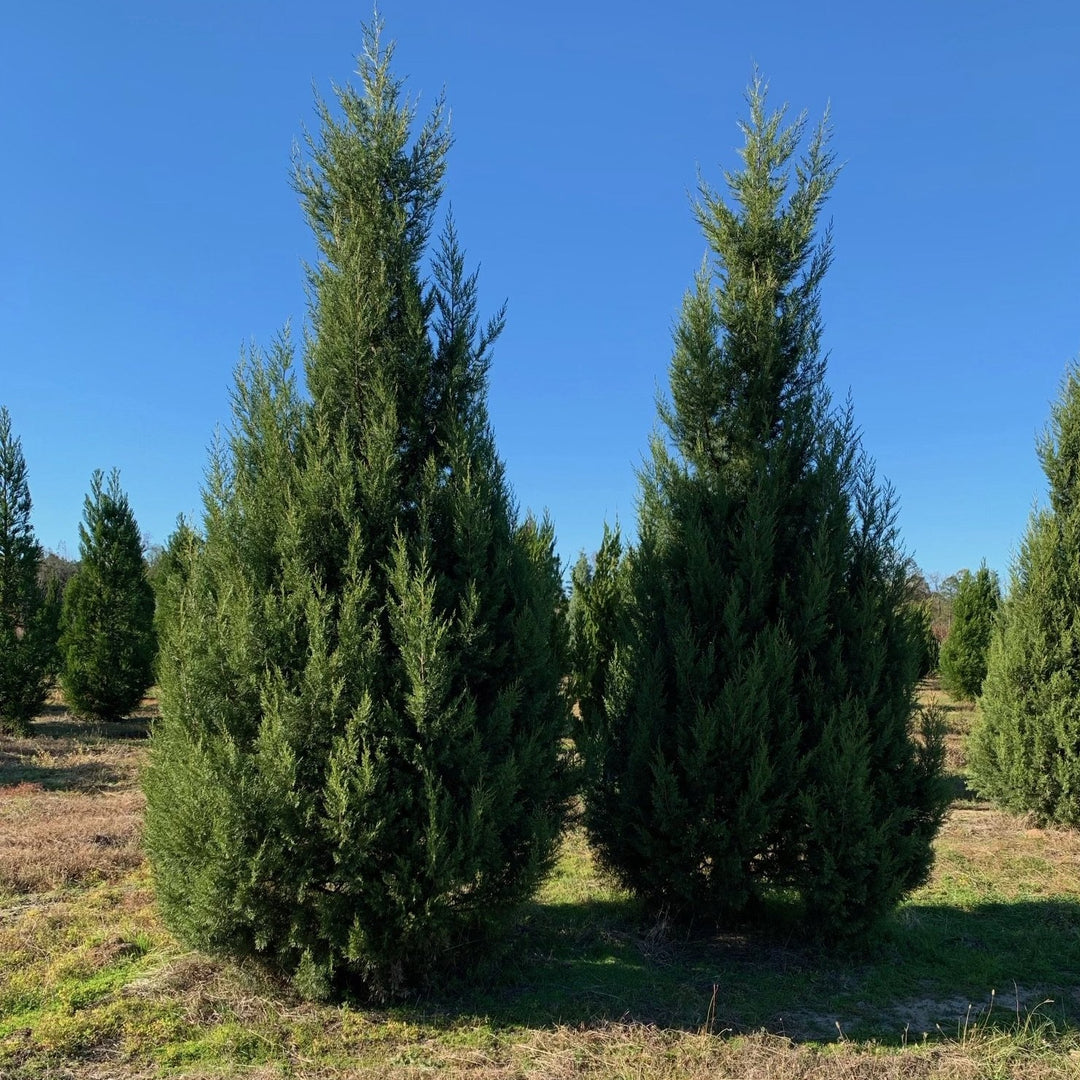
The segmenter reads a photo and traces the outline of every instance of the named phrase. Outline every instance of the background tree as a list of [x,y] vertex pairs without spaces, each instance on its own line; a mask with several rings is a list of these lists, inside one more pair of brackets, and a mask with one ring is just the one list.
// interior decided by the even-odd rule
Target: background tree
[[1067,369],[1058,401],[1054,404],[1048,429],[1038,445],[1038,454],[1049,484],[1049,505],[1033,514],[1012,570],[1010,588],[992,638],[980,704],[980,719],[972,735],[968,754],[973,786],[978,792],[1014,812],[1032,812],[1042,821],[1080,827],[1080,671],[1075,660],[1080,653],[1080,473],[1080,368],[1074,363]]
[[119,719],[129,714],[152,683],[155,650],[153,593],[147,579],[139,530],[127,498],[120,486],[118,471],[111,472],[107,486],[100,470],[93,473],[90,492],[84,502],[84,519],[80,526],[80,567],[65,588],[61,621],[60,650],[62,659],[61,684],[68,705],[75,713],[104,721]]
[[984,563],[974,575],[966,570],[960,572],[952,604],[952,618],[949,633],[941,647],[939,664],[942,687],[960,701],[973,701],[980,693],[987,669],[987,659],[994,623],[1001,600],[1000,587],[997,574],[989,570]]
[[56,682],[59,678],[62,665],[62,659],[59,647],[63,601],[67,585],[78,570],[78,562],[68,559],[60,552],[44,551],[38,572],[38,581],[43,593],[43,606],[42,617],[44,632],[49,643],[47,669],[50,683]]
[[296,186],[320,251],[309,272],[311,327],[304,356],[310,405],[297,388],[287,336],[262,360],[245,360],[237,378],[232,435],[214,454],[199,540],[178,551],[180,594],[165,606],[160,674],[163,715],[153,734],[148,774],[146,838],[162,913],[181,938],[204,949],[259,957],[284,973],[308,996],[323,997],[346,986],[383,998],[483,959],[508,918],[552,861],[571,788],[561,742],[569,727],[561,582],[550,525],[518,520],[486,412],[487,370],[503,314],[484,325],[477,319],[476,276],[467,274],[452,223],[434,248],[429,242],[449,145],[440,106],[410,141],[414,118],[373,28],[359,62],[362,91],[339,88],[336,111],[320,103],[321,129],[297,167]]
[[934,592],[929,581],[918,568],[913,566],[908,575],[908,598],[907,602],[918,631],[919,644],[917,670],[919,679],[925,678],[938,670],[940,646],[934,630],[935,607]]
[[623,552],[617,535],[609,534],[594,567],[575,576],[574,654],[582,716],[579,740],[586,762],[586,824],[603,861],[654,910],[711,923],[752,910],[773,887],[798,888],[811,926],[831,936],[858,935],[927,875],[946,798],[940,782],[941,734],[931,723],[917,740],[910,733],[919,632],[908,605],[908,562],[898,547],[891,493],[876,484],[872,468],[859,451],[850,413],[833,414],[823,383],[818,290],[831,260],[830,233],[817,234],[817,218],[837,175],[823,122],[790,175],[804,128],[766,110],[765,86],[757,79],[750,89],[742,170],[726,177],[734,205],[704,186],[696,212],[716,264],[704,266],[684,301],[671,368],[671,399],[659,407],[669,440],[654,438],[651,463],[643,470],[637,546]]
[[30,518],[31,504],[26,465],[19,439],[13,435],[7,407],[0,407],[0,730],[18,734],[29,734],[31,721],[44,704],[49,682],[48,670],[51,645],[44,609],[44,593],[37,579],[42,552],[36,541]]

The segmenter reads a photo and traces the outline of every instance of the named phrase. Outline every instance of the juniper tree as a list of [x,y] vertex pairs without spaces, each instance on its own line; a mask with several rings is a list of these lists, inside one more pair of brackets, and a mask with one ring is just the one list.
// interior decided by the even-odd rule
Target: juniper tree
[[147,577],[138,526],[115,469],[106,482],[100,469],[93,474],[80,528],[80,564],[64,591],[60,625],[61,684],[67,704],[76,714],[104,721],[122,719],[134,709],[152,683],[155,654],[154,597]]
[[21,442],[12,432],[10,415],[6,407],[0,407],[0,730],[22,735],[30,732],[30,722],[44,704],[49,684],[48,668],[53,642],[49,634],[44,592],[38,581],[39,566],[42,556],[30,519],[32,505]]
[[1054,403],[1048,428],[1038,445],[1038,454],[1049,485],[1049,505],[1034,512],[1014,564],[1009,589],[991,640],[979,706],[980,718],[970,740],[968,756],[973,785],[978,792],[1014,812],[1032,812],[1039,820],[1080,827],[1080,674],[1075,663],[1080,647],[1080,479],[1076,467],[1080,456],[1080,367],[1074,362],[1066,371],[1059,399]]
[[940,675],[943,688],[959,700],[974,701],[979,694],[986,675],[988,654],[995,619],[1001,600],[1000,587],[996,573],[989,570],[984,563],[974,575],[965,570],[960,573],[954,600],[950,630],[940,649]]
[[43,629],[48,645],[48,661],[46,666],[50,683],[54,683],[59,679],[62,663],[59,647],[59,639],[64,595],[67,585],[78,569],[78,563],[56,552],[46,551],[43,555],[38,574],[38,582],[43,594],[43,608],[42,613]]
[[667,437],[653,437],[651,461],[642,469],[637,545],[624,550],[618,534],[608,534],[593,572],[577,570],[573,648],[582,719],[579,739],[586,762],[586,824],[603,861],[655,910],[711,923],[748,912],[774,887],[798,888],[811,926],[833,936],[859,935],[927,875],[945,800],[939,781],[941,737],[933,723],[916,739],[910,729],[919,650],[917,621],[906,602],[908,563],[898,545],[893,498],[859,448],[850,412],[832,411],[823,382],[819,289],[832,257],[830,232],[818,228],[819,214],[837,176],[825,121],[813,132],[790,176],[805,126],[767,111],[765,86],[757,79],[750,88],[742,169],[726,177],[732,203],[704,185],[695,210],[711,252],[683,303],[670,370],[671,398],[659,407]]
[[550,525],[518,517],[486,411],[487,370],[503,316],[479,320],[476,275],[468,273],[452,222],[431,242],[449,143],[440,104],[412,138],[414,116],[373,27],[359,62],[361,89],[339,88],[336,109],[319,103],[320,129],[297,164],[295,184],[320,255],[308,272],[311,304],[303,361],[310,401],[301,389],[287,335],[266,356],[244,358],[237,379],[232,430],[213,455],[198,541],[184,545],[161,632],[161,720],[154,732],[146,781],[148,848],[163,916],[183,939],[203,949],[258,957],[290,977],[306,996],[323,997],[346,986],[380,999],[426,983],[447,969],[476,963],[552,861],[571,788],[560,740],[568,730],[561,583]]

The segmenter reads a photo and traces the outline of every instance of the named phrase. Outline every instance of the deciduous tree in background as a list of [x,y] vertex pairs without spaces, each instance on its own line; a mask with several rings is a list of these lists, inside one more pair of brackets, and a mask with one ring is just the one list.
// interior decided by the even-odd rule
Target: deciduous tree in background
[[920,633],[908,602],[908,562],[897,545],[892,497],[859,449],[850,414],[832,412],[823,383],[819,289],[832,257],[829,232],[818,233],[818,217],[837,174],[823,122],[796,163],[804,122],[785,127],[782,113],[768,112],[764,84],[750,87],[742,170],[726,177],[733,205],[705,187],[696,211],[714,262],[702,268],[682,307],[671,368],[671,399],[659,408],[668,439],[656,437],[642,479],[637,546],[623,551],[618,535],[608,533],[594,569],[578,565],[572,614],[576,685],[583,716],[578,738],[586,760],[586,826],[604,862],[655,910],[707,923],[745,913],[776,886],[800,891],[810,926],[833,937],[860,935],[927,875],[946,800],[940,780],[942,733],[929,721],[919,738],[911,730]]
[[155,652],[153,592],[147,578],[140,533],[126,494],[121,490],[118,471],[112,471],[106,486],[102,472],[94,472],[89,493],[84,504],[84,519],[80,526],[80,566],[64,590],[60,640],[61,684],[68,706],[77,714],[104,721],[120,719],[129,714],[152,683]]
[[6,407],[0,407],[0,729],[19,734],[29,733],[31,721],[44,704],[49,683],[48,668],[54,641],[49,634],[44,602],[44,592],[37,578],[42,554],[30,522],[31,504],[26,465],[20,441],[12,432],[10,416]]
[[475,275],[468,274],[451,224],[433,249],[430,240],[450,142],[439,107],[412,137],[414,116],[372,29],[359,64],[363,90],[338,89],[336,110],[320,104],[321,128],[298,167],[295,182],[320,252],[310,271],[311,325],[304,356],[310,405],[297,388],[287,337],[263,360],[245,361],[237,379],[232,435],[213,457],[200,542],[178,544],[161,633],[162,717],[154,732],[148,773],[146,838],[162,913],[181,938],[204,949],[257,956],[291,978],[305,995],[321,998],[346,986],[383,998],[431,981],[448,968],[476,964],[551,863],[572,786],[561,742],[569,727],[561,582],[550,525],[518,520],[486,412],[487,369],[503,315],[484,325],[478,320]]
[[984,563],[974,575],[966,570],[960,572],[953,601],[951,626],[947,637],[941,647],[939,664],[942,688],[961,701],[973,701],[980,693],[987,670],[987,657],[1001,596],[997,574],[989,570]]
[[1037,449],[1049,483],[1049,505],[1033,514],[1012,571],[1010,587],[992,638],[980,703],[980,720],[972,735],[968,756],[975,790],[1013,811],[1034,813],[1040,820],[1080,827],[1080,639],[1080,420],[1080,366],[1072,364],[1066,372],[1059,400],[1053,406],[1048,430]]

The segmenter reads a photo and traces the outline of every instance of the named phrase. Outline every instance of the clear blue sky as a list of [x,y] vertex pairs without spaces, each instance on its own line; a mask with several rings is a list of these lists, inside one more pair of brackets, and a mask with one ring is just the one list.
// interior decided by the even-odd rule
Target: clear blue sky
[[[597,546],[604,520],[635,521],[635,473],[655,421],[654,394],[666,385],[672,322],[705,248],[688,209],[698,170],[716,187],[735,160],[744,90],[756,62],[772,84],[771,100],[817,116],[831,100],[837,154],[846,164],[831,203],[837,257],[822,292],[831,388],[839,399],[851,393],[866,447],[899,492],[904,541],[924,570],[946,574],[984,559],[1004,572],[1044,483],[1033,449],[1067,362],[1080,352],[1080,91],[1080,8],[1072,1],[917,0],[903,5],[679,2],[387,2],[381,8],[401,72],[424,109],[445,86],[455,134],[446,187],[469,258],[481,265],[481,302],[489,312],[508,299],[508,327],[496,350],[489,400],[498,443],[522,507],[551,511],[564,560]],[[38,540],[73,555],[91,470],[118,467],[142,530],[161,543],[180,512],[195,511],[214,425],[228,423],[231,375],[243,342],[267,344],[287,319],[302,325],[306,305],[301,260],[313,250],[288,178],[292,142],[314,119],[312,90],[351,78],[367,4],[252,0],[40,0],[6,7],[0,41],[0,394],[27,455]]]

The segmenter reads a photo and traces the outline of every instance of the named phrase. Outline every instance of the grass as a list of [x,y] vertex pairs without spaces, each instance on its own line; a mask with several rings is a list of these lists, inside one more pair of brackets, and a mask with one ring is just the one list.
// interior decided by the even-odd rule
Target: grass
[[183,949],[160,924],[138,842],[145,719],[103,729],[76,724],[55,704],[36,724],[33,739],[0,739],[0,1076],[14,1080],[156,1077],[425,1077],[433,1072],[473,1080],[516,1078],[744,1077],[759,1080],[895,1078],[978,1080],[1080,1078],[1080,836],[1003,815],[971,795],[964,778],[963,739],[974,713],[927,686],[949,717],[948,762],[957,799],[938,844],[933,880],[905,903],[869,950],[857,956],[832,955],[780,936],[730,934],[693,942],[643,923],[636,905],[599,875],[580,831],[567,836],[556,871],[521,916],[511,956],[477,988],[447,987],[390,1010],[303,1003],[259,970],[210,958]]

